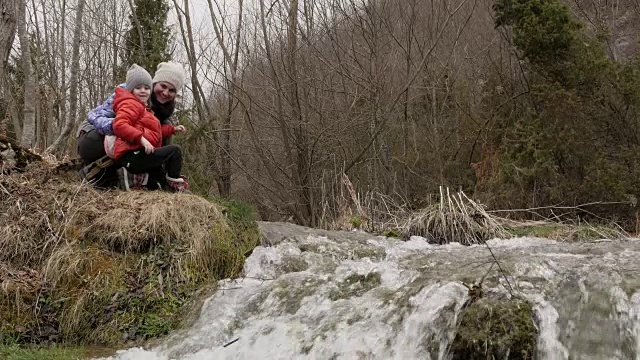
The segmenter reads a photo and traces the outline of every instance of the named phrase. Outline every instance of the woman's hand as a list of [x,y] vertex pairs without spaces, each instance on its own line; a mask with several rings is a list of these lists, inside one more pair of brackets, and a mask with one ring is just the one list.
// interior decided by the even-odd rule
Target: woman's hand
[[143,135],[140,139],[140,142],[143,147],[144,147],[145,151],[146,154],[150,154],[153,153],[155,148],[154,147]]
[[186,132],[186,129],[184,125],[178,125],[174,127],[175,131],[178,132]]

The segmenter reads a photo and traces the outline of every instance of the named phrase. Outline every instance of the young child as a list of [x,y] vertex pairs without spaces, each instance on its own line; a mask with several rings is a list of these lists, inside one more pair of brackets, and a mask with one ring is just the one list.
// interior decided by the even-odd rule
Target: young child
[[125,88],[116,88],[113,106],[116,115],[112,125],[115,136],[115,142],[113,146],[113,157],[118,164],[133,174],[156,172],[164,165],[166,172],[167,186],[176,191],[183,191],[188,189],[189,185],[181,175],[182,163],[182,156],[181,147],[173,144],[162,147],[162,140],[170,137],[176,132],[182,132],[186,129],[181,125],[175,126],[168,124],[162,125],[147,106],[152,84],[152,78],[148,72],[134,63],[127,72]]

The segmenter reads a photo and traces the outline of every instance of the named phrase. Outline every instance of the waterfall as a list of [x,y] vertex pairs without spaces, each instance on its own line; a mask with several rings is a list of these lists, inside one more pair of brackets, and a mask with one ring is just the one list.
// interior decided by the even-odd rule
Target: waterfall
[[[310,229],[283,223],[260,223],[265,245],[255,249],[246,262],[242,278],[219,281],[217,292],[206,300],[196,321],[188,327],[170,335],[158,345],[146,349],[134,348],[120,351],[109,359],[194,359],[452,359],[451,349],[470,295],[468,285],[482,280],[483,297],[521,297],[531,304],[537,330],[536,359],[640,359],[640,241],[633,239],[566,243],[540,238],[493,239],[484,245],[466,247],[458,244],[432,245],[417,236],[405,241],[357,232],[335,232]],[[488,246],[501,265],[498,269]]]

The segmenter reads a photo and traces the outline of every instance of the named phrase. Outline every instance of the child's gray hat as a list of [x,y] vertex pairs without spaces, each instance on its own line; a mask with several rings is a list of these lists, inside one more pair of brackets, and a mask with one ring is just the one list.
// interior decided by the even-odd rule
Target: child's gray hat
[[126,90],[133,91],[138,85],[146,85],[150,90],[152,86],[152,78],[150,74],[143,68],[136,64],[132,64],[127,72],[126,79]]

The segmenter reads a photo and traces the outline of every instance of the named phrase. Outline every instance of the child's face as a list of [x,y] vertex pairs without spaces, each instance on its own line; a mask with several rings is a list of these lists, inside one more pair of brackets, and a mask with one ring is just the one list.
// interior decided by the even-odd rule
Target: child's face
[[133,89],[133,95],[137,98],[142,102],[146,104],[148,102],[150,95],[150,89],[148,86],[144,85],[139,85]]

